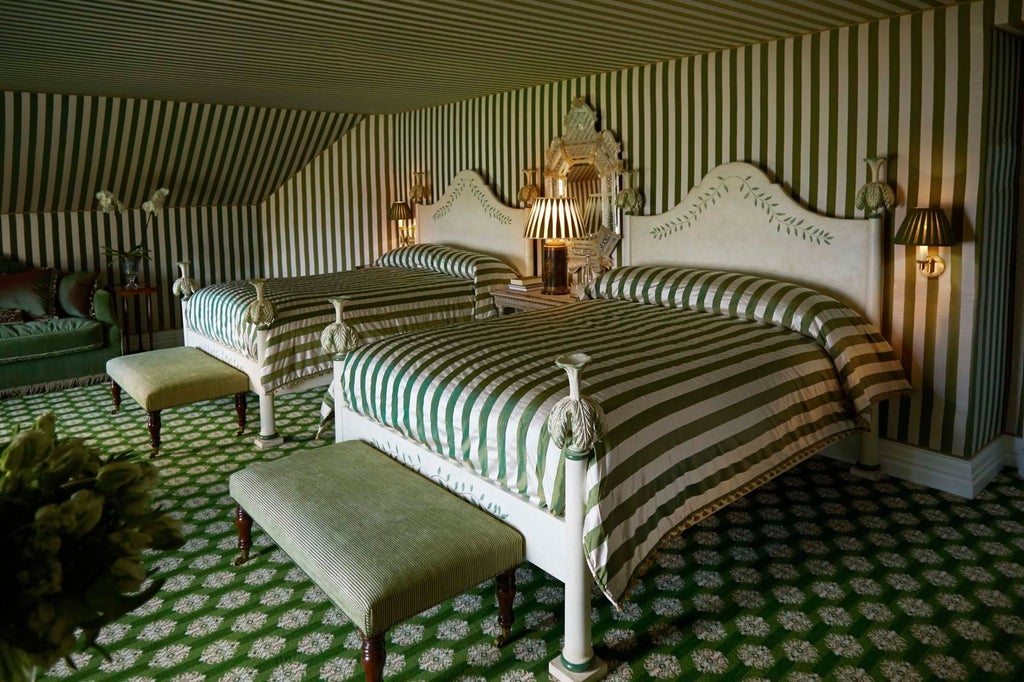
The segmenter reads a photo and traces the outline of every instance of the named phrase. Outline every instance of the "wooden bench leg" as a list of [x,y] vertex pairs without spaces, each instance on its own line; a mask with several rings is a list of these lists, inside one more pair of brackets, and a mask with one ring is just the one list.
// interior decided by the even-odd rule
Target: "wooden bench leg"
[[251,546],[251,532],[253,520],[238,503],[236,504],[235,517],[235,523],[238,535],[238,548],[241,554],[234,560],[234,565],[239,566],[247,562],[249,558],[249,553]]
[[516,569],[512,568],[496,577],[496,588],[499,611],[498,622],[503,632],[496,640],[495,645],[500,647],[510,640],[511,628],[514,622],[514,611],[513,604],[516,593]]
[[153,410],[148,412],[149,417],[148,421],[148,425],[151,441],[151,449],[150,458],[155,458],[158,454],[159,449],[161,442],[160,436],[161,426],[161,421],[160,410]]
[[236,435],[242,435],[246,427],[247,391],[235,393],[235,405],[238,427]]
[[368,638],[363,635],[362,652],[362,665],[366,682],[381,682],[383,678],[383,671],[386,657],[384,632],[373,637]]
[[121,386],[112,380],[110,383],[110,389],[112,400],[113,410],[112,408],[111,414],[116,414],[119,410],[121,403]]

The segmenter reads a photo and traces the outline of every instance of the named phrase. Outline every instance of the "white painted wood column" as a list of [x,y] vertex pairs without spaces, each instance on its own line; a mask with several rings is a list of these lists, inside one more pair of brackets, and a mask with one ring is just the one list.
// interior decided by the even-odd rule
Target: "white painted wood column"
[[593,653],[591,628],[591,575],[585,559],[583,541],[585,481],[588,462],[593,455],[594,447],[604,436],[604,415],[600,408],[590,400],[581,397],[579,387],[579,373],[591,358],[581,353],[572,353],[557,358],[555,363],[566,371],[569,381],[569,395],[554,406],[548,420],[552,440],[562,449],[565,460],[565,522],[566,564],[564,573],[565,595],[564,640],[561,655],[549,663],[549,672],[552,678],[560,682],[588,682],[605,678],[608,665]]

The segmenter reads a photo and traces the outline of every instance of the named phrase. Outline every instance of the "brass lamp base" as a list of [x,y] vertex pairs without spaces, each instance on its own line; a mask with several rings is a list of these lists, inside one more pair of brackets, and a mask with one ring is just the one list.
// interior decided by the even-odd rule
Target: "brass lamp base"
[[543,242],[542,251],[542,275],[543,287],[540,294],[549,295],[564,295],[569,293],[567,259],[567,242],[563,240],[548,239]]

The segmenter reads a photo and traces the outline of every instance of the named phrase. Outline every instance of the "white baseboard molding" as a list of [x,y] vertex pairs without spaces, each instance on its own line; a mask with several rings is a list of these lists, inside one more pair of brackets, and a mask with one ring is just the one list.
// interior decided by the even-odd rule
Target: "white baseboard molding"
[[[1016,466],[1020,474],[1024,477],[1024,439],[1003,435],[995,439],[972,458],[968,460],[881,438],[879,445],[879,457],[885,474],[932,488],[972,499],[986,487],[1005,466]],[[852,464],[857,461],[859,454],[859,436],[852,436],[824,449],[820,454],[835,459]]]

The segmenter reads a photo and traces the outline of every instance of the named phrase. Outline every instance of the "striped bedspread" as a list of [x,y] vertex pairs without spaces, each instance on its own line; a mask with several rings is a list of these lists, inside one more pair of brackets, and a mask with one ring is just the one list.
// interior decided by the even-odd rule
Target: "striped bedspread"
[[482,475],[560,515],[563,509],[564,460],[550,440],[545,420],[553,404],[568,393],[565,374],[552,364],[556,355],[581,350],[594,359],[583,374],[583,391],[605,409],[609,432],[588,468],[584,543],[589,565],[601,589],[613,601],[621,598],[639,567],[667,533],[694,522],[861,425],[871,403],[910,389],[890,347],[872,326],[840,303],[805,288],[741,275],[661,268],[625,268],[600,276],[591,293],[598,300],[380,341],[350,353],[342,379],[351,407],[439,453],[463,462]]
[[[486,317],[494,312],[489,290],[505,286],[514,273],[507,265],[491,257],[437,245],[424,244],[398,248],[377,260],[376,267],[337,273],[267,280],[263,295],[274,303],[277,314],[268,336],[268,352],[261,369],[261,386],[268,393],[295,381],[331,371],[331,360],[320,348],[320,334],[334,319],[334,310],[327,298],[344,294],[353,298],[346,307],[346,320],[366,342],[386,336]],[[186,322],[190,328],[247,358],[257,359],[256,329],[242,320],[245,309],[256,297],[254,288],[244,280],[210,286],[199,290],[189,301]]]

